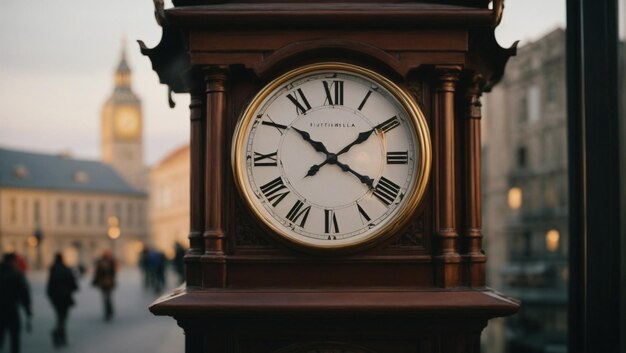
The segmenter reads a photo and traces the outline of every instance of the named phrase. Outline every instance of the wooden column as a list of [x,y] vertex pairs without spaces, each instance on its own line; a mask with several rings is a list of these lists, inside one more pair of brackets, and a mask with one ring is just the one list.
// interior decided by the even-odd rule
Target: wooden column
[[204,93],[202,92],[192,92],[191,96],[190,111],[190,196],[190,230],[189,235],[190,247],[185,257],[187,287],[200,287],[202,284],[202,271],[200,262],[200,258],[204,251],[204,232],[205,189],[204,185],[205,165],[204,161],[206,124],[204,104]]
[[205,211],[204,254],[201,259],[203,267],[203,288],[220,288],[226,286],[226,265],[224,247],[226,234],[223,227],[224,183],[224,171],[226,167],[224,160],[225,142],[226,94],[226,84],[228,72],[226,67],[218,66],[209,66],[204,71],[206,90],[206,113],[205,188]]
[[468,285],[472,287],[485,287],[485,271],[486,257],[482,249],[482,235],[481,230],[482,226],[481,199],[481,132],[480,125],[481,113],[480,90],[481,75],[474,74],[469,77],[469,85],[465,93],[465,176],[465,227],[464,235],[465,251],[462,256],[466,266]]
[[460,286],[460,257],[458,251],[458,233],[456,227],[456,204],[455,185],[456,181],[455,154],[455,91],[460,71],[459,66],[438,66],[435,71],[436,75],[433,98],[434,102],[433,108],[434,116],[437,127],[437,155],[435,164],[438,196],[438,202],[435,211],[436,217],[435,221],[438,247],[438,252],[435,256],[436,268],[436,279],[437,285],[446,288]]

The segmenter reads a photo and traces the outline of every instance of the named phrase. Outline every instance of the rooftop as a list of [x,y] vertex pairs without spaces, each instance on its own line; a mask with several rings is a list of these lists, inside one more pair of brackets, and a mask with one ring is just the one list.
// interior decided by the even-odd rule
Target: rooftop
[[98,161],[74,159],[66,155],[55,155],[38,153],[0,148],[0,187],[4,187],[70,191],[124,194],[138,196],[145,196],[143,192],[134,188],[128,183],[109,165]]

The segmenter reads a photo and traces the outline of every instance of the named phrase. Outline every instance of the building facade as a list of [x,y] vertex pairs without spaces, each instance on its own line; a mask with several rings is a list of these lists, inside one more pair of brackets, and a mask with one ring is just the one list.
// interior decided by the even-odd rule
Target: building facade
[[189,218],[190,208],[189,204],[190,168],[190,149],[188,144],[173,151],[152,168],[149,175],[150,195],[149,206],[150,238],[150,245],[160,251],[166,254],[169,259],[173,256],[174,246],[177,243],[186,248],[188,247]]
[[568,227],[566,119],[565,31],[557,28],[539,40],[520,47],[517,56],[510,59],[503,81],[483,98],[484,113],[483,126],[483,194],[485,246],[490,257],[488,264],[488,284],[522,301],[522,308],[518,314],[504,322],[490,324],[490,336],[486,345],[493,352],[565,352],[567,325],[567,286],[568,272],[567,261]]
[[[111,249],[118,258],[126,263],[135,263],[142,245],[146,240],[146,195],[128,184],[110,166],[97,161],[79,160],[61,155],[49,155],[4,149],[0,149],[0,252],[17,252],[25,257],[30,267],[49,267],[56,252],[63,253],[68,264],[88,266],[106,249]],[[118,227],[119,234],[110,233],[113,227]]]
[[115,72],[113,93],[103,106],[101,120],[102,161],[77,160],[65,155],[50,155],[5,149],[0,149],[0,252],[15,251],[24,255],[31,266],[40,267],[49,266],[56,252],[64,253],[67,264],[89,266],[95,257],[102,254],[105,249],[112,249],[115,255],[124,263],[135,263],[147,238],[147,172],[143,160],[143,118],[141,112],[141,102],[131,89],[131,71],[127,62],[125,49],[122,48],[120,61]]

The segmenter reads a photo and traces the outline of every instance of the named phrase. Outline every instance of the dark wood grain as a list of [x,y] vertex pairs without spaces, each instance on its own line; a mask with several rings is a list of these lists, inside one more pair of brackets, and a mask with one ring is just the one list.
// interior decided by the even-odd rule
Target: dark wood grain
[[[482,251],[480,196],[480,94],[500,79],[507,60],[516,50],[500,48],[493,33],[498,14],[488,9],[488,0],[459,1],[453,0],[429,4],[406,1],[278,1],[270,4],[259,0],[235,1],[175,0],[175,7],[164,11],[162,42],[151,50],[142,45],[142,53],[149,56],[161,80],[177,92],[191,92],[191,176],[190,249],[187,254],[187,285],[149,307],[154,314],[174,316],[185,332],[187,352],[291,353],[335,343],[343,347],[358,347],[365,352],[480,353],[480,333],[490,318],[514,314],[520,303],[485,289],[485,255]],[[237,192],[229,163],[231,140],[237,121],[256,92],[280,75],[299,66],[326,61],[346,62],[376,71],[407,91],[426,116],[433,148],[432,173],[423,199],[408,225],[381,241],[348,253],[326,253],[293,249],[255,219]]]

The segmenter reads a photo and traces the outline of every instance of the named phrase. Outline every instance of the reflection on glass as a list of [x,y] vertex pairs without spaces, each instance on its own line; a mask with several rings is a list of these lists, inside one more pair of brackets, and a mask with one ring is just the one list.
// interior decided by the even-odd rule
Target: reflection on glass
[[514,187],[509,190],[508,197],[508,202],[509,208],[514,209],[518,209],[521,207],[522,203],[522,190],[518,187]]
[[554,252],[558,250],[559,246],[560,233],[556,229],[552,229],[547,232],[545,237],[546,247],[550,252]]
[[[568,222],[566,130],[566,74],[565,31],[559,18],[564,18],[564,2],[558,10],[553,3],[529,1],[508,6],[503,21],[504,26],[508,18],[510,24],[533,17],[533,29],[520,24],[504,38],[502,30],[499,40],[504,46],[516,39],[522,40],[517,53],[508,63],[502,80],[491,91],[483,95],[483,156],[484,160],[483,181],[483,230],[485,234],[489,285],[522,302],[521,310],[517,315],[503,320],[491,322],[483,334],[483,353],[552,352],[566,352],[567,316],[567,283],[568,277],[567,258]],[[555,17],[549,25],[547,18],[551,13]],[[543,25],[542,33],[535,30]],[[535,14],[528,13],[532,7]]]

